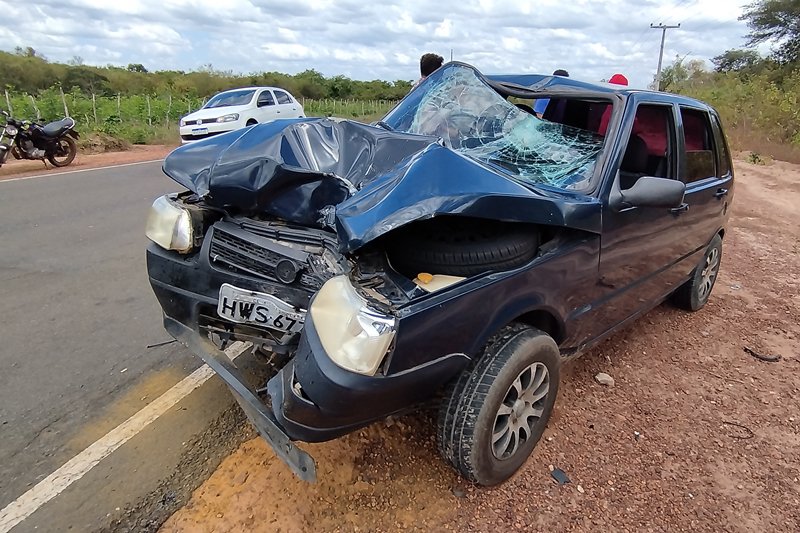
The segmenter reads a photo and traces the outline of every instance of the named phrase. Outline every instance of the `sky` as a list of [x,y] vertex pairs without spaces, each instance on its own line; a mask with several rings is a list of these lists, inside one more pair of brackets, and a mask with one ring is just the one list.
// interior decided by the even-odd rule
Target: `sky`
[[414,0],[68,0],[35,0],[31,2],[2,1],[4,14],[0,20],[0,49],[10,51],[19,46],[31,46],[51,61],[66,62],[77,56],[90,65],[142,63],[148,70],[194,70],[210,64],[218,70],[246,73],[268,71],[294,73],[313,68],[327,76],[342,74],[354,79],[414,80],[419,76],[419,56],[429,51],[472,64],[485,73],[548,73],[564,67],[572,77],[597,82],[617,72],[625,73],[633,87],[645,88],[653,79],[657,67],[661,30],[650,29],[650,24],[682,25],[667,31],[663,64],[671,63],[678,56],[707,61],[726,50],[743,46],[747,26],[738,19],[747,0]]

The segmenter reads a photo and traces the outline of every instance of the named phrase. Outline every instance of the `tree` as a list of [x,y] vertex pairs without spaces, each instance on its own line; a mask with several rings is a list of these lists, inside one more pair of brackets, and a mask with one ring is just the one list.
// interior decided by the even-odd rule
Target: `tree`
[[15,49],[15,54],[19,56],[28,57],[41,57],[34,48],[30,47],[31,46],[25,47],[21,47],[17,46]]
[[73,66],[81,66],[84,64],[84,60],[81,56],[75,55],[67,62],[68,65]]
[[800,60],[800,3],[796,0],[758,0],[746,6],[745,10],[740,19],[746,21],[750,31],[747,44],[751,46],[766,42],[774,43],[773,57],[780,63],[794,63]]
[[715,57],[711,60],[715,67],[715,71],[723,73],[732,72],[739,72],[752,70],[756,65],[762,61],[761,56],[754,50],[731,49]]
[[686,62],[680,56],[676,56],[675,61],[663,69],[661,75],[661,90],[671,92],[677,92],[688,83],[706,73],[705,65],[702,60],[696,59]]
[[138,63],[132,63],[127,66],[127,70],[130,72],[147,73],[148,71],[142,64]]
[[82,91],[89,94],[95,93],[100,94],[104,93],[108,86],[108,78],[96,72],[92,69],[85,67],[74,67],[69,69],[62,82],[63,86],[69,89],[76,87]]

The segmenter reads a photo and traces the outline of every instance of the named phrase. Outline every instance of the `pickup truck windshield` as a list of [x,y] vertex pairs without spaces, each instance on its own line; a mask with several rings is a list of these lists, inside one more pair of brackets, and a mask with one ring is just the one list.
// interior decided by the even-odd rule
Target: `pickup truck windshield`
[[441,137],[446,146],[465,155],[505,170],[524,182],[574,189],[585,188],[593,174],[595,162],[603,146],[604,137],[589,131],[541,119],[519,108],[507,100],[487,83],[469,65],[451,64],[437,70],[412,92],[384,118],[383,123],[396,131]]

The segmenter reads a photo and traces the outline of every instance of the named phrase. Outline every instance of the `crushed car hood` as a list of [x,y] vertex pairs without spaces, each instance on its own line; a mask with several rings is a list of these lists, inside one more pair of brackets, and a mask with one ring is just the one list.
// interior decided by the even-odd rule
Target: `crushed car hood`
[[[224,134],[176,149],[166,159],[162,168],[167,175],[203,198],[207,204],[233,214],[273,216],[291,223],[335,229],[343,252],[351,251],[405,224],[441,215],[459,215],[496,220],[563,226],[600,233],[600,204],[597,199],[570,189],[570,181],[586,180],[603,143],[583,132],[540,120],[523,113],[487,85],[481,74],[465,64],[448,64],[415,89],[387,116],[387,128],[345,120],[317,119],[280,120]],[[455,109],[450,96],[457,90],[466,95]]]

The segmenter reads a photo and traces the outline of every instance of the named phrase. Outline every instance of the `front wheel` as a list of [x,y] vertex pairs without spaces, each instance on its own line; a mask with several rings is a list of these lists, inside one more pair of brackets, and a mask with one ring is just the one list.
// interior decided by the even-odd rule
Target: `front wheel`
[[63,167],[68,165],[75,159],[77,152],[77,146],[74,140],[71,137],[65,136],[55,141],[55,149],[51,152],[47,154],[47,158],[54,167]]
[[508,479],[524,464],[542,435],[552,412],[557,395],[560,371],[560,355],[555,341],[544,332],[523,324],[514,323],[505,328],[489,341],[481,357],[460,375],[447,391],[440,409],[437,433],[440,453],[464,477],[483,486],[495,485]]

